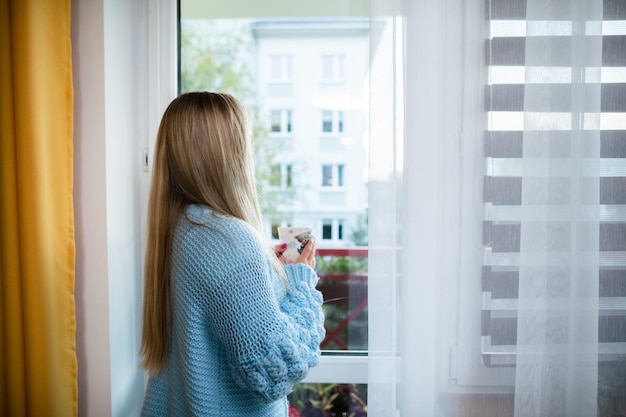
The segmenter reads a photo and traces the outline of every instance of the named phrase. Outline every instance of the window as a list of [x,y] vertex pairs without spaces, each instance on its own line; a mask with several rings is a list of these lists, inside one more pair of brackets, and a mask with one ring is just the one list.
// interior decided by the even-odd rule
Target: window
[[271,234],[273,239],[279,239],[278,228],[281,227],[281,224],[273,223],[271,225]]
[[327,187],[343,187],[344,183],[344,164],[323,164],[322,167],[322,186]]
[[292,132],[292,110],[272,110],[270,113],[270,131],[273,133],[279,133],[286,134]]
[[344,117],[344,112],[342,111],[322,110],[322,133],[342,133],[344,130],[344,125],[343,121]]
[[324,219],[322,223],[322,239],[325,240],[344,241],[344,227],[345,219]]
[[287,164],[289,165],[285,165],[284,170],[285,172],[284,179],[283,183],[285,187],[292,187],[293,185],[293,169],[291,164]]
[[274,164],[271,166],[270,179],[270,185],[281,188],[289,188],[293,186],[293,168],[291,164]]
[[[490,17],[490,38],[488,42],[488,84],[486,88],[487,130],[485,137],[484,219],[483,226],[484,263],[482,273],[482,297],[485,301],[481,314],[481,350],[485,365],[490,367],[517,366],[519,339],[527,336],[520,324],[528,321],[528,313],[519,312],[525,306],[520,300],[548,295],[529,287],[530,277],[544,274],[550,288],[550,297],[570,297],[559,285],[576,286],[577,277],[568,271],[571,266],[559,264],[559,256],[570,250],[568,245],[576,242],[575,233],[590,233],[589,251],[599,242],[599,259],[586,280],[599,280],[600,316],[598,320],[599,361],[611,361],[626,349],[617,347],[626,341],[626,335],[619,326],[626,321],[617,306],[620,293],[617,282],[626,282],[623,268],[608,259],[626,248],[625,227],[615,216],[626,199],[607,190],[626,186],[623,170],[618,174],[617,166],[624,167],[623,141],[626,106],[626,82],[623,51],[626,32],[623,22],[611,20],[612,1],[604,1],[605,20],[595,27],[588,20],[580,33],[579,22],[566,15],[560,20],[536,22],[531,8],[493,8]],[[552,260],[544,270],[524,260],[539,247]],[[581,200],[600,212],[598,216],[583,215],[574,211]],[[568,52],[582,47],[590,48],[586,55],[589,62],[581,63]],[[570,216],[577,216],[591,229],[573,231]],[[585,173],[570,169],[574,160],[587,167]],[[569,51],[563,54],[544,54],[549,46]],[[546,240],[525,238],[542,230]],[[550,219],[546,213],[562,212],[558,218]],[[536,173],[532,176],[526,171],[531,165]],[[581,46],[573,35],[587,42]],[[547,49],[537,50],[541,44]],[[576,121],[576,110],[581,113]]]
[[344,81],[344,65],[345,57],[342,55],[322,55],[322,81]]
[[270,179],[269,181],[270,185],[277,187],[280,186],[281,182],[281,166],[277,164],[271,166],[270,173]]
[[292,82],[292,57],[288,55],[274,55],[269,58],[270,65],[269,76],[269,82]]
[[[360,281],[350,281],[349,292],[361,288],[355,282],[369,283],[377,295],[369,299],[370,348],[377,353],[376,362],[354,354],[355,345],[329,331],[328,350],[346,350],[346,356],[326,351],[319,366],[312,371],[307,381],[326,382],[335,375],[338,382],[365,381],[379,370],[378,398],[384,389],[390,402],[381,414],[401,415],[460,415],[453,402],[484,415],[513,415],[513,408],[524,406],[527,392],[534,391],[544,404],[557,404],[560,394],[577,397],[570,385],[591,375],[591,390],[601,386],[622,395],[624,386],[602,380],[613,371],[622,372],[625,354],[625,209],[626,108],[624,104],[626,17],[622,0],[575,2],[540,0],[480,0],[463,2],[462,13],[446,13],[456,10],[453,1],[433,1],[405,15],[384,20],[372,56],[372,90],[358,92],[369,97],[370,158],[368,189],[372,222],[368,227],[373,274]],[[326,253],[334,252],[336,240],[353,235],[348,217],[307,199],[309,189],[332,196],[355,189],[353,177],[363,169],[350,160],[349,177],[340,159],[310,150],[317,134],[334,140],[333,133],[363,139],[352,134],[354,114],[348,109],[339,117],[336,103],[359,102],[359,97],[336,96],[337,86],[322,86],[323,82],[363,76],[353,72],[351,52],[327,54],[329,38],[313,52],[302,47],[315,30],[301,19],[279,22],[260,19],[256,25],[276,34],[257,43],[262,69],[256,88],[258,101],[270,109],[290,108],[299,116],[294,152],[305,156],[294,166],[311,181],[301,200],[311,213],[294,204],[296,223],[316,224]],[[529,259],[547,265],[568,251],[556,253],[549,247],[564,248],[565,239],[585,230],[558,223],[592,213],[595,238],[580,241],[599,247],[591,253],[591,279],[576,282],[554,275],[555,280],[539,286],[550,290],[590,288],[596,305],[584,310],[566,292],[538,299],[543,313],[573,306],[561,316],[576,326],[558,328],[560,337],[587,325],[598,326],[589,347],[597,350],[587,369],[559,365],[578,355],[576,344],[535,344],[551,348],[570,347],[566,355],[543,355],[549,363],[521,373],[519,359],[531,360],[538,352],[518,356],[521,315],[536,311],[537,304],[520,308],[523,275],[532,277]],[[544,247],[534,253],[524,235],[543,214],[546,220]],[[267,80],[301,83],[287,94],[268,94]],[[549,389],[522,379],[532,375],[542,385],[554,379],[546,373],[570,375],[568,380]],[[425,372],[406,372],[398,367],[408,363],[426,366]],[[426,400],[414,405],[406,394],[410,387]],[[426,279],[415,280],[405,266],[417,266]],[[570,267],[580,261],[573,255],[561,271],[589,272]],[[599,14],[574,17],[569,6],[585,15],[585,5]],[[533,415],[567,415],[559,410],[544,413],[539,404]],[[587,311],[598,313],[592,320],[576,320]],[[596,51],[599,55],[582,65],[566,61],[590,58]],[[555,199],[535,204],[531,199],[543,195]],[[323,276],[321,283],[338,282],[337,276]],[[580,197],[594,197],[593,204],[580,204]],[[406,245],[403,256],[395,250],[401,240]],[[589,187],[578,187],[591,171]],[[580,168],[583,174],[574,179],[570,170]],[[299,94],[311,90],[310,79],[316,83],[314,94]],[[579,100],[579,111],[572,111],[573,100]],[[418,144],[403,139],[428,138]],[[412,346],[396,356],[399,346]],[[446,94],[441,94],[440,82],[446,83]],[[350,204],[364,196],[345,198]],[[324,290],[325,297],[340,290]],[[426,56],[433,65],[422,65]],[[385,0],[371,0],[380,7]],[[431,404],[428,397],[444,402]],[[549,166],[540,159],[549,156]],[[416,58],[415,51],[428,53]],[[516,410],[515,415],[532,415]]]
[[332,220],[328,219],[324,219],[323,221],[322,228],[322,239],[325,240],[331,240],[332,238]]
[[[294,2],[277,2],[282,6],[264,5],[264,16],[272,16],[272,6],[278,17],[247,17],[217,16],[213,18],[200,18],[185,11],[185,0],[181,0],[181,61],[187,70],[180,77],[187,81],[192,76],[196,82],[184,85],[202,85],[202,89],[227,91],[240,98],[252,111],[254,153],[257,164],[257,186],[268,239],[278,239],[277,227],[287,225],[315,227],[319,242],[317,266],[321,290],[324,295],[327,337],[320,346],[323,352],[322,361],[307,375],[307,384],[330,383],[328,389],[339,389],[340,384],[359,384],[359,397],[366,400],[368,307],[367,300],[367,241],[359,240],[358,245],[364,246],[356,255],[345,247],[358,244],[350,240],[359,218],[367,213],[367,188],[362,177],[345,175],[345,165],[350,164],[350,172],[366,172],[367,95],[369,52],[369,17],[334,16],[336,4],[324,7],[319,17],[303,17]],[[232,9],[233,16],[240,16],[242,10],[225,2],[224,9]],[[355,88],[347,89],[337,83],[347,79],[354,81]],[[194,4],[194,8],[203,7],[202,15],[211,16],[215,9]],[[285,15],[284,5],[294,8],[297,19]],[[339,145],[322,147],[320,137]],[[348,145],[338,142],[348,135],[351,141]],[[340,385],[348,393],[356,385]],[[203,28],[200,33],[192,34],[185,30]],[[359,121],[346,127],[345,119]],[[214,42],[202,42],[206,33]],[[325,188],[320,191],[320,174]],[[349,102],[349,109],[337,109]],[[330,44],[334,52],[327,53]]]

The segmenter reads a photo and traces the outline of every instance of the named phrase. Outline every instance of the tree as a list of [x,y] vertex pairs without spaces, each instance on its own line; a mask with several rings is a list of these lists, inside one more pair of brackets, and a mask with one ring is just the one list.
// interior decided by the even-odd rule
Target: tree
[[359,214],[356,223],[356,227],[351,230],[350,239],[354,245],[359,246],[368,246],[368,213],[366,209],[365,213]]
[[280,148],[268,138],[268,130],[262,122],[262,108],[256,103],[255,84],[252,68],[254,56],[254,41],[249,26],[249,21],[241,19],[182,19],[181,24],[180,69],[181,75],[180,86],[181,92],[198,91],[217,91],[232,94],[244,103],[251,113],[253,121],[252,131],[258,193],[262,213],[265,219],[276,224],[288,219],[289,214],[281,211],[281,207],[293,201],[295,190],[273,190],[270,185],[276,182],[276,174],[271,168]]

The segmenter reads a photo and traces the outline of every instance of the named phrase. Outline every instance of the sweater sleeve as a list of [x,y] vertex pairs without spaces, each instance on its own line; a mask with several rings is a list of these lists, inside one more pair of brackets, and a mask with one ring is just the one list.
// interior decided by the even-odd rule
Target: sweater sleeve
[[260,244],[252,243],[239,253],[233,253],[219,273],[208,280],[209,302],[205,303],[208,324],[225,349],[233,378],[238,385],[257,393],[267,402],[275,401],[291,392],[293,386],[305,377],[309,369],[318,363],[320,353],[319,346],[324,336],[322,305],[322,295],[315,287],[318,277],[309,266],[295,265],[285,268],[289,282],[286,295],[279,300],[274,290],[274,282],[277,278]]

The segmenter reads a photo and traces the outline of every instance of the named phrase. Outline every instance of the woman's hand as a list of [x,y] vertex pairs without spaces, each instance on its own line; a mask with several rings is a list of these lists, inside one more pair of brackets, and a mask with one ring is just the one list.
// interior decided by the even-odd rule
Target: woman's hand
[[303,250],[296,260],[295,259],[294,263],[302,263],[308,265],[312,268],[315,269],[316,262],[315,257],[316,248],[314,238],[315,237],[311,236],[308,241],[307,241]]
[[287,259],[283,256],[283,252],[287,249],[287,245],[288,244],[284,243],[283,244],[279,244],[274,246],[274,252],[276,256],[283,265],[287,264],[288,263]]

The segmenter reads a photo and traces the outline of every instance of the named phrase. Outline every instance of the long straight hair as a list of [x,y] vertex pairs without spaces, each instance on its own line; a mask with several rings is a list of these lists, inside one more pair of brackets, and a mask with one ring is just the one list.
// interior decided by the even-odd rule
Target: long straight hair
[[[166,362],[170,336],[170,270],[173,232],[177,220],[189,204],[198,204],[211,207],[215,213],[240,219],[250,224],[257,232],[260,239],[263,235],[262,222],[256,191],[253,156],[246,111],[239,101],[226,93],[194,92],[181,95],[172,101],[164,113],[157,135],[147,217],[147,246],[145,255],[142,336],[140,354],[143,358],[141,366],[148,371],[158,373]],[[278,260],[268,248],[268,254],[275,268],[284,280],[284,272]]]

